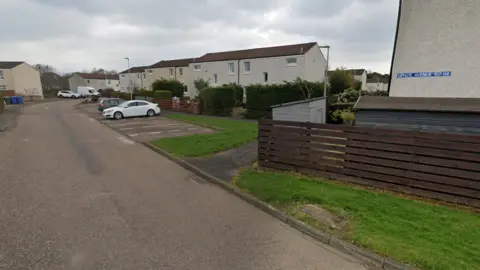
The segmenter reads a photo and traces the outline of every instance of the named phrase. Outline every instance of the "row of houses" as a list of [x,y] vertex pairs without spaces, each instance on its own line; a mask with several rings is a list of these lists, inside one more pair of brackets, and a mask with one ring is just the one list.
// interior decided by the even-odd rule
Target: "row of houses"
[[235,83],[243,86],[260,83],[280,83],[294,80],[298,77],[310,81],[323,81],[325,77],[325,71],[327,67],[326,60],[319,46],[316,42],[270,47],[241,50],[209,53],[197,58],[190,58],[171,60],[162,60],[150,66],[137,66],[119,73],[119,90],[125,92],[135,89],[150,89],[153,82],[160,79],[176,79],[187,86],[185,95],[192,97],[197,93],[193,82],[198,79],[209,81],[211,85],[219,85],[227,83]]

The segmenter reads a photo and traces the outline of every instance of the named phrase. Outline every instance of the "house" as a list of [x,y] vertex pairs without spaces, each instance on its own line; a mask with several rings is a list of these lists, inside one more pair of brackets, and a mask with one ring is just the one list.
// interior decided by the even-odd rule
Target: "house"
[[151,86],[154,81],[162,79],[174,79],[179,81],[186,85],[187,85],[187,90],[186,95],[194,97],[195,93],[193,86],[188,88],[189,85],[193,85],[193,81],[191,80],[191,76],[192,72],[188,65],[195,59],[193,58],[184,58],[186,59],[163,60],[156,63],[152,65],[146,69],[147,77],[147,84],[148,89],[151,89]]
[[76,92],[78,86],[87,86],[95,88],[96,90],[111,89],[118,91],[120,90],[119,77],[117,74],[92,73],[91,73],[74,73],[68,78],[70,89],[71,91]]
[[388,89],[388,85],[390,77],[388,74],[383,75],[375,72],[373,73],[367,74],[366,88],[363,90],[372,91],[387,91]]
[[480,41],[480,6],[477,1],[453,0],[420,1],[416,0],[402,0],[400,3],[398,21],[393,51],[389,95],[395,97],[425,97],[480,98],[480,85],[477,81],[480,70],[480,55],[478,51],[478,45]]
[[472,98],[430,98],[408,97],[391,97],[369,96],[361,96],[353,108],[355,112],[355,125],[362,127],[371,127],[393,129],[438,132],[464,134],[473,134],[480,135],[480,99]]
[[361,82],[361,90],[367,90],[367,71],[364,69],[350,69],[346,71],[350,73],[351,73],[354,79],[355,80]]
[[219,85],[229,83],[234,83],[244,86],[252,84],[265,83],[272,84],[295,80],[297,77],[309,81],[324,81],[326,66],[326,61],[319,45],[315,42],[306,43],[280,46],[231,51],[208,53],[194,60],[189,66],[192,73],[192,78],[188,87],[190,89],[194,88],[193,81],[200,78],[205,80],[209,80],[211,85]]
[[28,96],[33,99],[44,99],[43,92],[40,76],[40,72],[38,70],[24,62],[0,62],[0,91],[6,91],[5,95],[21,95]]
[[68,77],[63,76],[56,74],[58,73],[50,72],[45,72],[40,74],[41,79],[42,87],[44,91],[51,90],[57,90],[55,91],[69,89],[68,81]]
[[135,90],[139,90],[145,88],[146,88],[147,85],[146,80],[147,82],[145,70],[147,68],[144,66],[140,66],[138,67],[130,67],[132,68],[126,70],[119,73],[119,77],[120,91],[123,92],[130,92],[131,89]]

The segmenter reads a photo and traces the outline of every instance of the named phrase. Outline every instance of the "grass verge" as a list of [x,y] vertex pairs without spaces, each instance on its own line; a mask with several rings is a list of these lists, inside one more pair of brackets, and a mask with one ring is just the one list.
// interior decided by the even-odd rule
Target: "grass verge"
[[178,157],[196,157],[209,155],[237,147],[250,142],[256,139],[258,135],[258,127],[257,123],[221,118],[176,114],[167,116],[168,118],[192,123],[215,128],[219,131],[209,134],[198,134],[179,137],[163,138],[152,142],[152,144]]
[[[302,219],[302,215],[296,215],[297,205],[307,203],[319,205],[348,219],[349,229],[342,237],[351,240],[358,245],[368,248],[380,254],[426,269],[444,270],[451,269],[480,269],[480,216],[472,212],[416,201],[385,193],[381,193],[328,181],[320,181],[312,178],[285,173],[272,173],[255,170],[245,170],[238,177],[235,182],[238,187],[247,191],[261,199],[284,210],[288,213],[298,216]],[[313,219],[305,215],[302,220],[313,226],[319,226]]]

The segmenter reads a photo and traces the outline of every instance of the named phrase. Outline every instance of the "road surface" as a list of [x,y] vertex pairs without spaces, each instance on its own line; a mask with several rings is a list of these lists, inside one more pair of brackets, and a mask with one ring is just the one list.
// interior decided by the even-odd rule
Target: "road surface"
[[0,269],[209,269],[331,269],[357,270],[366,268],[356,259],[318,243],[222,189],[203,181],[188,171],[145,147],[126,138],[73,108],[74,101],[33,105],[25,108],[14,129],[0,134]]

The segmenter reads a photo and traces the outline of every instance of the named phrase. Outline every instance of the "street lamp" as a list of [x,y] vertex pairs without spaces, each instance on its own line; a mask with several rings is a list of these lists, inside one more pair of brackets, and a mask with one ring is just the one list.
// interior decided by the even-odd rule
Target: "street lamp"
[[327,49],[327,54],[326,65],[324,81],[324,97],[327,97],[327,89],[328,77],[329,63],[329,59],[330,45],[323,45],[325,46],[320,46],[320,48],[324,48]]
[[[131,87],[131,81],[132,83],[131,78],[130,65],[130,61],[129,57],[127,57],[123,58],[127,60],[127,64],[129,75],[129,91]],[[132,101],[133,97],[133,91],[130,91],[130,98]]]

